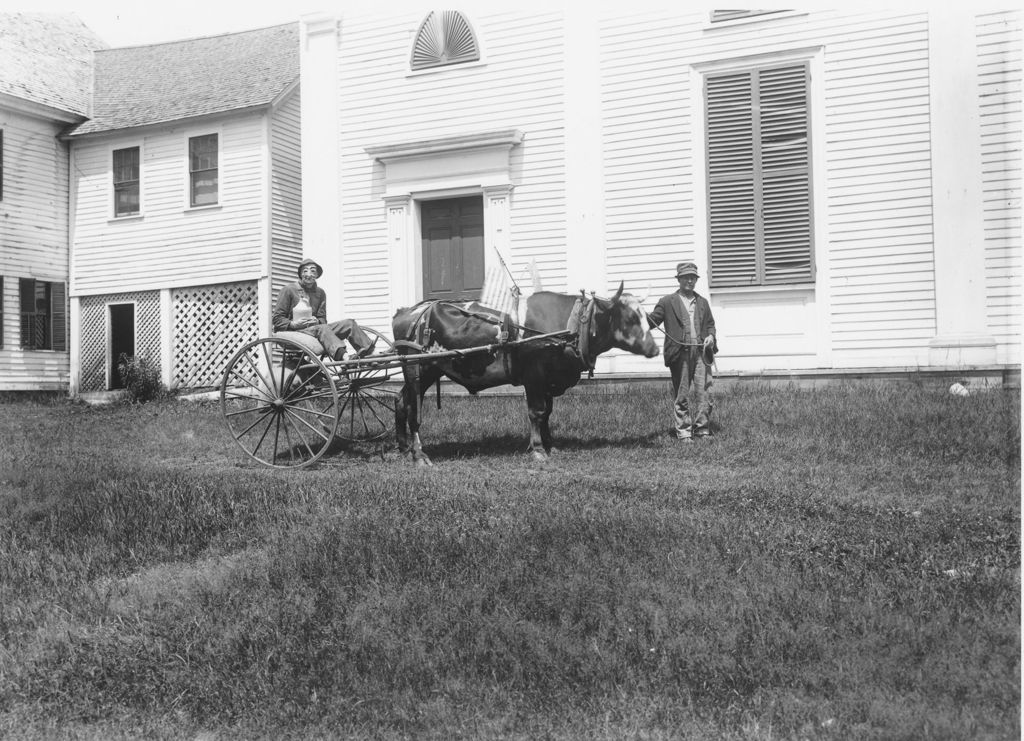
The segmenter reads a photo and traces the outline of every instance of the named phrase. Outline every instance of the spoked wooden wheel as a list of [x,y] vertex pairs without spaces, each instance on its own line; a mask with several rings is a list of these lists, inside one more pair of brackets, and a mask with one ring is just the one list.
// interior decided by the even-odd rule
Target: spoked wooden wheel
[[337,386],[333,375],[315,355],[298,343],[280,338],[265,338],[249,343],[237,352],[226,367],[221,384],[222,411],[231,435],[247,454],[263,464],[276,468],[295,468],[309,465],[321,457],[333,439],[338,425],[339,413]]
[[[345,368],[339,380],[339,423],[336,434],[341,439],[354,442],[380,441],[394,430],[395,408],[398,396],[398,388],[394,384],[401,379],[401,371],[393,372],[394,347],[392,342],[375,330],[363,328],[367,335],[376,340],[375,353]],[[375,360],[376,355],[390,356]]]

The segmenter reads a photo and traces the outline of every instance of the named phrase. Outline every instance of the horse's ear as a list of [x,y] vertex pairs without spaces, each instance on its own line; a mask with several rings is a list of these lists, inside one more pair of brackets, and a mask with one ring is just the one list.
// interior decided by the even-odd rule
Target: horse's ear
[[613,304],[617,302],[620,298],[623,292],[624,288],[624,281],[620,281],[620,285],[615,295],[611,300]]

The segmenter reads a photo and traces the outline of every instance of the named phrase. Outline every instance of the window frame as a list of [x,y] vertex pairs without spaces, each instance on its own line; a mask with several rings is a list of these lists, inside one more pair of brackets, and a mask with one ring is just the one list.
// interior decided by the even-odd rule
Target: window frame
[[709,11],[708,23],[717,24],[726,23],[739,20],[748,20],[765,16],[793,12],[789,9],[751,9],[735,10],[713,9]]
[[[466,12],[459,10],[439,10],[435,9],[427,12],[418,25],[413,35],[408,56],[408,64],[409,74],[416,75],[456,67],[474,66],[483,62],[484,56],[482,45],[478,34],[474,25]],[[420,55],[421,45],[420,41],[429,25],[438,14],[452,14],[458,17],[464,25],[473,47],[474,55],[464,55],[451,59],[442,58],[432,62],[419,62],[416,58]],[[444,23],[443,15],[441,20],[433,22],[435,26],[440,23]],[[449,39],[445,35],[445,43]]]
[[[700,183],[695,182],[695,195],[703,201],[703,225],[708,271],[708,287],[716,291],[736,289],[816,288],[820,260],[817,253],[822,243],[815,221],[822,182],[815,154],[816,143],[820,138],[815,135],[816,112],[821,110],[814,82],[821,49],[817,48],[736,60],[723,60],[696,66],[693,70],[694,91],[700,108],[695,117],[699,124],[699,133],[695,132],[695,143],[699,142],[699,151],[704,161],[695,164],[699,170]],[[799,174],[806,176],[806,232],[800,235],[806,239],[807,274],[795,278],[787,275],[773,279],[765,267],[768,246],[764,238],[763,185],[771,179],[765,177],[763,153],[752,165],[750,176],[754,247],[754,277],[749,280],[716,277],[714,268],[716,251],[712,238],[713,214],[712,182],[717,178],[711,174],[712,162],[711,139],[708,129],[709,104],[707,82],[709,78],[730,75],[755,75],[768,71],[797,66],[803,66],[806,83],[803,90],[806,120],[806,164]],[[751,116],[750,123],[752,152],[760,138],[754,130],[757,117]],[[783,263],[786,250],[784,246],[774,257]],[[773,226],[785,225],[785,219],[781,217]],[[747,101],[753,111],[752,98],[748,96]],[[718,176],[717,183],[729,179]],[[736,183],[743,177],[735,176]]]
[[[185,201],[187,210],[194,210],[218,207],[222,205],[221,188],[223,172],[221,149],[222,136],[220,130],[211,131],[207,130],[203,133],[185,133],[185,170],[186,174],[185,183]],[[212,137],[216,139],[215,160],[214,167],[199,168],[193,169],[193,142]],[[214,172],[215,187],[214,191],[215,201],[208,203],[196,203],[196,186],[195,181],[197,174]]]
[[[135,143],[111,148],[109,161],[111,166],[110,177],[112,212],[112,219],[129,219],[141,217],[143,213],[142,182],[143,178],[143,149],[141,143]],[[138,159],[136,176],[135,180],[128,180],[118,181],[118,169],[115,164],[116,155],[121,152],[125,152],[130,150],[136,150]],[[137,209],[131,212],[119,213],[118,194],[126,189],[120,186],[133,183],[137,202]]]
[[[19,345],[22,350],[66,352],[68,347],[67,330],[68,319],[67,312],[67,294],[66,283],[62,281],[49,281],[32,278],[19,278]],[[36,324],[39,317],[43,317],[44,340],[41,346],[35,342],[35,336],[29,338],[25,330],[28,323]],[[45,304],[45,312],[39,310],[38,288],[41,283],[45,288],[43,300]],[[26,311],[26,300],[29,295],[32,300],[32,307]]]
[[809,11],[797,9],[764,9],[760,10],[735,10],[731,11],[721,10],[711,10],[705,14],[702,28],[705,33],[720,31],[724,33],[735,27],[775,21],[795,17],[806,16]]

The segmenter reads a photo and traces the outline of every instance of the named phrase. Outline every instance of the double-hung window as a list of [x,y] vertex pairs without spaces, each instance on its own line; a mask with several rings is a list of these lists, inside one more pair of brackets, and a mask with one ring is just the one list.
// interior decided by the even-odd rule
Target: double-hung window
[[136,146],[120,149],[113,151],[113,165],[114,211],[115,217],[137,215],[140,211],[140,148]]
[[20,323],[21,347],[25,349],[66,351],[67,347],[67,321],[65,284],[61,282],[48,282],[22,277],[19,282]]
[[189,140],[190,207],[200,206],[213,205],[218,204],[219,158],[217,133],[188,138]]
[[705,75],[707,155],[708,225],[711,287],[808,283],[814,280],[809,88],[809,65],[805,61],[747,70],[709,73]]

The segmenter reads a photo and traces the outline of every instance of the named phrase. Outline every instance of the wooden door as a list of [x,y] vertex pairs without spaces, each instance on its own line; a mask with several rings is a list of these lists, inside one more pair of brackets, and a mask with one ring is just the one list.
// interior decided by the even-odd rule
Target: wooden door
[[484,225],[482,196],[466,197],[422,202],[421,208],[424,299],[438,299],[466,301],[479,299],[484,281]]

